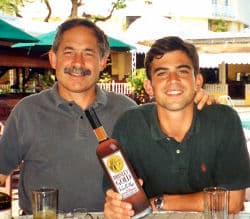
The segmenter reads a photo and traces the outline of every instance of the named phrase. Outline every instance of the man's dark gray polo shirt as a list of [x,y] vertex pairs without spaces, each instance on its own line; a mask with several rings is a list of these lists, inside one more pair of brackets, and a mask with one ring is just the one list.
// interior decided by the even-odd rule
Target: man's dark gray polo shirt
[[[16,105],[9,118],[6,125],[4,134],[0,140],[0,173],[8,174],[23,160],[19,189],[20,207],[28,213],[31,213],[31,205],[30,201],[31,191],[42,186],[49,186],[59,188],[59,209],[66,211],[72,211],[73,208],[84,207],[91,211],[103,209],[103,204],[104,196],[102,188],[102,182],[103,172],[96,156],[95,150],[98,142],[88,121],[83,110],[73,102],[66,101],[59,96],[57,90],[57,83],[53,88],[34,95],[29,96],[23,99]],[[125,96],[103,91],[97,86],[97,98],[93,105],[108,134],[111,135],[114,124],[119,116],[131,106],[136,104],[132,100]]]
[[194,108],[194,118],[190,129],[182,141],[178,142],[174,139],[164,134],[159,125],[156,108],[156,104],[145,104],[129,110],[119,119],[113,133],[113,137],[119,140],[138,176],[144,180],[144,188],[149,198],[162,194],[182,194],[200,192],[204,187],[215,186],[221,186],[231,190],[246,188],[250,186],[250,169],[249,156],[243,131],[239,117],[236,111],[229,107],[224,105],[216,105],[206,106],[200,111]]

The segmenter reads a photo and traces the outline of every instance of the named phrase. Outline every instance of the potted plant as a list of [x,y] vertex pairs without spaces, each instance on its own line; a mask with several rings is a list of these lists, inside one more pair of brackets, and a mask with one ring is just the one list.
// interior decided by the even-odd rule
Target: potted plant
[[144,84],[144,80],[146,79],[146,75],[145,68],[139,68],[141,69],[136,69],[136,71],[130,75],[127,79],[127,82],[130,83],[133,88],[133,93],[132,97],[138,104],[142,104],[149,101],[148,95],[145,92],[143,84]]

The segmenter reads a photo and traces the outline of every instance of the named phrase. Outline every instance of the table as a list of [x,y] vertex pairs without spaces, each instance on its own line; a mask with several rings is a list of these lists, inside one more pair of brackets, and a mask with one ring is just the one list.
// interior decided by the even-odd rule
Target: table
[[[203,213],[199,212],[189,212],[166,211],[162,212],[154,212],[143,219],[203,219]],[[245,212],[243,211],[236,215],[230,215],[228,219],[250,219],[250,212]],[[95,212],[90,214],[95,218],[93,219],[104,219],[102,212]],[[20,216],[13,218],[16,219],[31,219],[33,218],[32,215],[28,215],[30,216]]]

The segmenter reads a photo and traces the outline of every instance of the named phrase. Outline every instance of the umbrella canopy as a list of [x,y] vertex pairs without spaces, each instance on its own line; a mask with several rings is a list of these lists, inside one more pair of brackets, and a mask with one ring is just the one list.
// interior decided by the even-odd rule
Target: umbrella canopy
[[108,38],[109,42],[110,48],[116,51],[128,51],[134,49],[135,49],[137,48],[133,46],[122,41],[115,38],[109,36]]
[[38,40],[38,39],[20,29],[16,27],[1,19],[0,20],[0,40],[4,41],[13,42],[37,42]]
[[157,39],[167,36],[176,36],[185,37],[185,30],[184,26],[179,23],[179,22],[163,17],[156,15],[152,16],[143,16],[139,18],[138,18],[132,23],[130,25],[126,31],[125,34],[125,38],[130,40],[131,42],[144,44],[145,45],[150,45]]
[[[56,31],[54,31],[40,35],[37,37],[39,40],[38,42],[30,43],[18,43],[13,45],[12,48],[22,48],[38,50],[43,51],[48,51],[51,47],[53,43],[53,41],[55,37]],[[124,42],[120,40],[116,39],[112,37],[108,37],[109,44],[111,49],[117,51],[128,51],[132,49],[135,49],[135,47]]]
[[20,48],[36,50],[43,51],[48,51],[51,47],[53,43],[54,38],[56,33],[55,31],[51,31],[51,32],[39,35],[37,38],[38,40],[37,42],[25,43],[17,43],[13,45],[12,44],[12,48]]

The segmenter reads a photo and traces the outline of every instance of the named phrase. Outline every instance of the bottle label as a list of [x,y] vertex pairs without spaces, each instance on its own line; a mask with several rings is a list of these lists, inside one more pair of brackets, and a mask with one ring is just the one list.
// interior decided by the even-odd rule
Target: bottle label
[[125,199],[133,195],[139,191],[139,189],[134,179],[132,174],[129,169],[120,151],[117,151],[111,155],[104,158],[103,157],[103,161],[114,184],[118,192],[122,195],[123,199]]
[[11,219],[11,209],[6,209],[8,210],[0,210],[0,218],[3,219]]

